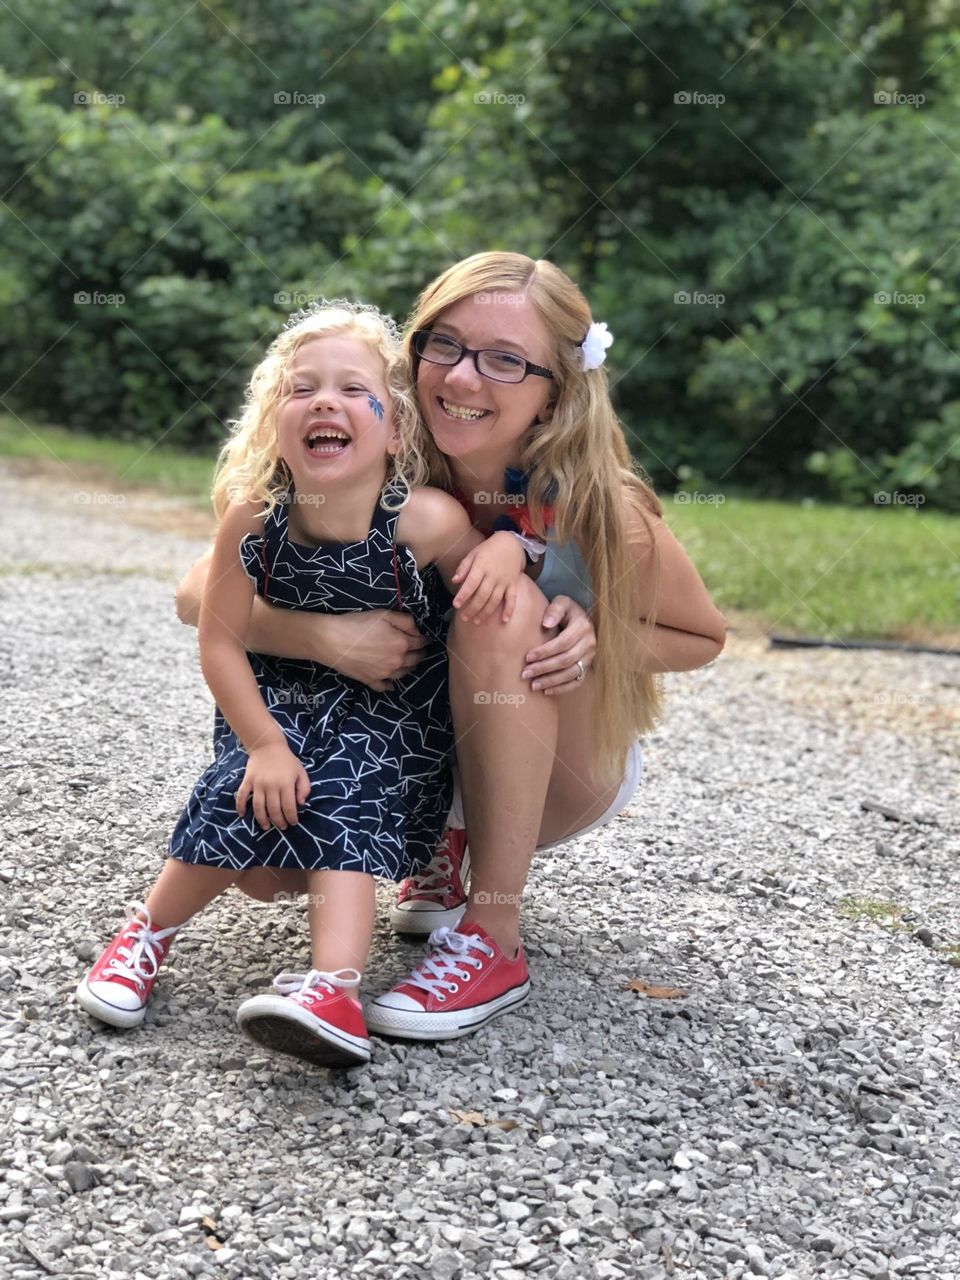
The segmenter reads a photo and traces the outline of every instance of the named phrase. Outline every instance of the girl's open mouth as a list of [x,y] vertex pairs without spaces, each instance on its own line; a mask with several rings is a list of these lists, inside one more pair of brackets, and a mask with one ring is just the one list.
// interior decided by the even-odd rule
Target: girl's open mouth
[[343,452],[352,443],[346,433],[332,427],[319,427],[311,430],[305,438],[305,446],[309,454],[316,457],[335,456]]

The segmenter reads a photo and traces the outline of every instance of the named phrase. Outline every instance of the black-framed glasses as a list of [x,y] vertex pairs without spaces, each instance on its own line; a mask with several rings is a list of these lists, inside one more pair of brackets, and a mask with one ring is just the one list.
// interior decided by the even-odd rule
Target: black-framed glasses
[[554,376],[551,370],[533,363],[515,353],[492,349],[471,349],[450,336],[428,330],[419,330],[412,335],[413,349],[417,356],[435,364],[449,366],[457,365],[466,356],[471,356],[478,373],[491,380],[508,383],[519,383],[531,374],[552,380]]

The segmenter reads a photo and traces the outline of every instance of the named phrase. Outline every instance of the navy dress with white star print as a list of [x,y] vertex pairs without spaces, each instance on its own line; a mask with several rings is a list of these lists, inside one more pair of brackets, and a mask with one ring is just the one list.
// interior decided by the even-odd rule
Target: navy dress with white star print
[[[259,595],[279,607],[331,613],[384,609],[408,611],[428,642],[418,666],[381,693],[322,664],[259,654],[248,654],[263,700],[310,777],[308,801],[298,808],[299,824],[261,830],[249,802],[244,818],[238,815],[234,801],[247,765],[247,754],[217,707],[214,728],[214,761],[201,775],[171,837],[169,855],[186,863],[238,870],[259,866],[357,871],[397,881],[419,870],[432,858],[449,810],[452,789],[453,735],[447,688],[446,614],[451,599],[434,565],[418,571],[411,549],[394,543],[398,514],[377,503],[366,540],[306,546],[288,540],[288,515],[294,490],[264,520],[263,536],[248,534],[240,541],[239,556]],[[397,487],[388,482],[380,497],[396,500]]]

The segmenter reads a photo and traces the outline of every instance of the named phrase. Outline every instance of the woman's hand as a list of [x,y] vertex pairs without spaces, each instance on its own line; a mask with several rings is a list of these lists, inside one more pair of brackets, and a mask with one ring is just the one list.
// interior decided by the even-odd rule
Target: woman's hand
[[310,780],[302,764],[286,744],[271,744],[251,751],[245,773],[236,795],[236,807],[239,815],[244,818],[248,802],[252,799],[254,817],[264,831],[274,824],[280,831],[298,823],[298,805],[306,803],[310,790]]
[[559,632],[554,638],[528,651],[521,677],[532,681],[531,688],[552,695],[572,692],[580,687],[578,660],[582,662],[584,671],[592,663],[597,647],[596,633],[589,615],[580,605],[567,596],[559,595],[552,600],[545,611],[541,624],[544,629],[559,627]]
[[[392,682],[411,672],[420,661],[427,643],[410,615],[382,609],[367,611],[323,616],[322,647],[313,659],[334,668],[348,678],[358,681],[379,692],[387,691],[392,688]],[[306,614],[300,615],[308,625],[312,619]]]

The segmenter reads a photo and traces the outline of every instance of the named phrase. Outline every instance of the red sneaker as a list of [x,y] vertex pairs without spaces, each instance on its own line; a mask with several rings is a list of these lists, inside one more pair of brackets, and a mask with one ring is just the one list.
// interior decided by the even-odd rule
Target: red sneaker
[[465,830],[447,828],[433,858],[421,872],[402,881],[395,904],[390,911],[390,924],[398,933],[426,935],[439,928],[456,926],[466,907],[465,883],[469,872],[470,859]]
[[[76,999],[87,1012],[107,1024],[124,1028],[140,1025],[144,1018],[147,1004],[157,979],[159,967],[165,958],[178,927],[154,930],[149,912],[142,902],[130,902],[126,907],[128,922],[103,953],[76,989]],[[145,921],[138,918],[137,911],[147,916]]]
[[410,977],[370,1003],[366,1011],[369,1028],[375,1033],[419,1040],[442,1040],[463,1036],[527,1000],[530,988],[528,969],[522,945],[513,959],[509,958],[479,924],[471,923],[458,930],[439,928],[430,937],[432,952]]
[[264,994],[247,999],[238,1009],[237,1021],[247,1037],[266,1047],[325,1067],[350,1067],[370,1061],[371,1051],[360,1002],[347,991],[360,983],[361,974],[352,968],[332,973],[313,970],[306,974],[280,973],[273,984],[279,994]]

